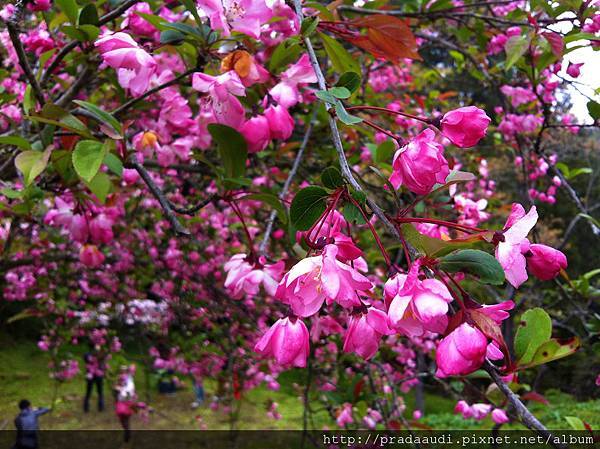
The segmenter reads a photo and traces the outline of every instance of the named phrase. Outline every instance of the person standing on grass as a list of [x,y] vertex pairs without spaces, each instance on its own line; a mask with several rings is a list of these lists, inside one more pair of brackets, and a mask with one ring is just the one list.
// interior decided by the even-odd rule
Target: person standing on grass
[[136,397],[135,386],[133,376],[135,373],[135,364],[130,366],[121,366],[120,372],[115,390],[116,395],[115,412],[124,430],[124,441],[129,442],[131,434],[130,425],[130,417],[140,409],[145,409],[147,405],[142,402],[136,402]]
[[102,354],[93,352],[94,348],[92,345],[91,350],[84,355],[84,358],[86,370],[86,392],[83,407],[85,413],[89,412],[89,404],[94,386],[95,384],[98,397],[98,411],[104,411],[103,382],[106,369],[106,364],[102,355]]
[[29,400],[24,399],[19,402],[20,413],[15,419],[15,426],[17,430],[17,435],[16,442],[12,449],[38,449],[38,429],[39,431],[38,417],[52,410],[48,408],[43,408],[33,409]]

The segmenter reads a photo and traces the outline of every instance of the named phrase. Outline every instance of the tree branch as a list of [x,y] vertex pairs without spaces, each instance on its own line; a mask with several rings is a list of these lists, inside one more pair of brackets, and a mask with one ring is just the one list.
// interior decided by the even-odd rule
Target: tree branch
[[[333,116],[329,116],[329,122],[332,138],[338,157],[343,176],[355,190],[364,193],[367,198],[367,203],[377,217],[394,237],[399,238],[399,234],[395,226],[392,224],[383,211],[376,203],[367,196],[364,190],[354,177],[348,163],[344,150],[336,120]],[[304,42],[308,52],[311,63],[317,77],[319,87],[322,91],[327,89],[326,82],[313,47],[309,37],[305,37]],[[301,0],[294,0],[294,4],[297,16],[301,22],[303,17]],[[326,102],[327,109],[333,106]]]
[[169,222],[177,235],[186,236],[190,236],[191,234],[188,230],[183,227],[176,216],[171,204],[164,195],[161,190],[152,179],[148,171],[144,167],[143,165],[136,161],[131,161],[128,165],[136,170],[142,178],[155,198],[157,199],[163,210],[166,218]]
[[173,79],[151,89],[146,92],[138,97],[132,99],[126,102],[111,112],[115,117],[118,117],[130,108],[139,102],[160,91],[166,88],[176,84],[182,79],[186,77],[195,72],[199,71],[199,68],[194,68],[186,71],[182,73]]
[[535,431],[541,435],[555,447],[562,449],[568,448],[567,446],[554,442],[554,436],[528,409],[521,401],[520,399],[509,387],[502,379],[495,366],[486,360],[482,368],[488,373],[514,409],[521,422],[528,428]]
[[7,30],[16,53],[19,60],[19,64],[27,78],[37,100],[41,105],[45,105],[45,98],[36,78],[29,63],[20,38],[19,21],[22,14],[25,2],[21,0],[15,4],[15,10],[11,18],[6,21]]

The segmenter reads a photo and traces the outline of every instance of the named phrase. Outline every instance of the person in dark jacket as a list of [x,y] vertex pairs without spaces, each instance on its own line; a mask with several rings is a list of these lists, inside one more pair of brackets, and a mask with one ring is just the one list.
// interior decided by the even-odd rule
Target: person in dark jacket
[[17,439],[13,449],[38,449],[38,433],[39,427],[38,420],[39,416],[49,412],[50,408],[43,408],[33,409],[30,402],[24,399],[19,402],[19,408],[21,411],[14,420],[17,431]]
[[106,369],[106,364],[103,360],[100,354],[96,354],[89,352],[84,355],[84,359],[86,368],[86,392],[83,407],[85,413],[89,412],[89,404],[94,386],[95,384],[98,396],[98,411],[104,411],[103,382]]

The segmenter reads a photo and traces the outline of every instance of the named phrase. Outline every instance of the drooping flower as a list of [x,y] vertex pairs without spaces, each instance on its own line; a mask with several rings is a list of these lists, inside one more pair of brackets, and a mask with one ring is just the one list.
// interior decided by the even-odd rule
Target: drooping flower
[[305,367],[307,358],[309,354],[309,334],[305,324],[301,320],[296,317],[286,317],[277,321],[261,338],[254,347],[254,351],[268,357],[274,357],[277,364],[283,367]]
[[298,86],[302,84],[315,83],[317,79],[307,54],[305,53],[296,63],[280,74],[279,81],[269,92],[270,96],[276,100],[282,106],[289,108],[297,104],[301,99],[301,95]]
[[207,100],[217,123],[225,124],[237,129],[241,126],[244,120],[245,110],[236,96],[245,96],[245,88],[237,74],[233,71],[230,71],[216,77],[203,73],[195,73],[192,77],[192,86],[195,90],[209,94]]
[[378,350],[380,341],[382,336],[390,333],[387,316],[383,311],[370,306],[365,313],[359,313],[351,315],[345,337],[343,348],[344,352],[353,352],[367,360],[374,356]]
[[537,211],[534,205],[526,215],[524,207],[517,203],[513,203],[511,213],[508,218],[503,231],[504,240],[497,245],[495,254],[498,261],[504,269],[507,281],[516,288],[527,280],[526,261],[524,254],[528,251],[530,247],[527,235],[537,222],[538,216]]
[[352,405],[349,403],[345,403],[337,416],[336,423],[339,427],[344,428],[348,424],[352,424],[354,421],[352,414]]
[[151,77],[154,75],[157,65],[151,55],[141,48],[136,43],[129,34],[122,32],[118,32],[113,34],[107,34],[95,41],[95,45],[100,52],[105,63],[111,67],[118,70],[118,74],[119,82],[123,88],[130,90],[133,95],[140,95],[148,89]]
[[111,242],[114,236],[112,229],[113,222],[106,214],[102,213],[93,218],[90,222],[89,225],[90,236],[95,243],[103,243],[107,244]]
[[264,114],[268,122],[270,129],[270,134],[273,139],[287,140],[292,134],[294,127],[294,120],[286,108],[280,105],[272,105],[265,109]]
[[232,31],[237,31],[248,35],[256,39],[259,39],[261,25],[265,24],[272,18],[273,12],[266,4],[264,0],[198,0],[197,5],[209,18],[212,29],[222,30],[224,36],[230,36]]
[[437,348],[436,353],[436,357],[437,369],[436,376],[443,378],[450,376],[459,376],[466,375],[478,369],[483,363],[485,358],[488,342],[484,334],[478,329],[472,326],[467,323],[463,323],[442,339]]
[[104,254],[94,245],[83,245],[80,251],[79,256],[81,263],[90,268],[94,268],[100,266],[104,262],[105,258]]
[[501,409],[497,408],[492,411],[491,416],[494,423],[499,424],[504,424],[510,421],[506,413],[503,409]]
[[271,140],[271,133],[268,119],[263,115],[258,115],[247,120],[242,126],[239,131],[246,139],[248,146],[248,151],[252,153],[262,151],[268,144]]
[[450,171],[446,160],[443,155],[444,147],[435,141],[435,134],[430,128],[423,131],[405,146],[396,152],[393,161],[393,173],[390,179],[391,184],[397,189],[400,185],[405,185],[408,189],[417,194],[423,195],[429,193],[436,183],[444,183]]
[[409,274],[398,274],[387,281],[384,287],[385,301],[389,304],[388,313],[391,326],[408,336],[421,336],[427,331],[439,333],[443,333],[447,327],[448,321],[447,315],[448,311],[448,305],[453,299],[447,288],[441,281],[434,279],[418,280],[418,263],[414,263]]
[[540,244],[533,244],[529,246],[529,251],[526,255],[527,267],[530,272],[539,279],[545,281],[552,279],[557,276],[561,269],[567,269],[567,257],[560,251],[546,245]]
[[303,317],[307,317],[317,312],[326,299],[329,303],[334,301],[346,308],[362,305],[356,293],[364,293],[372,288],[371,282],[354,268],[342,262],[337,259],[338,249],[334,244],[325,245],[322,255],[305,258],[297,263],[282,279],[277,289],[276,297],[291,306],[294,313]]
[[482,109],[472,106],[463,107],[447,112],[443,117],[441,121],[441,131],[452,143],[461,148],[468,148],[477,144],[485,135],[489,124],[491,120]]
[[258,293],[261,283],[268,295],[273,296],[276,292],[278,283],[282,276],[284,267],[284,262],[280,261],[274,264],[265,264],[264,258],[259,259],[260,267],[248,262],[246,254],[236,254],[224,265],[224,269],[227,273],[224,287],[231,293],[233,298],[240,298],[245,294],[252,297]]

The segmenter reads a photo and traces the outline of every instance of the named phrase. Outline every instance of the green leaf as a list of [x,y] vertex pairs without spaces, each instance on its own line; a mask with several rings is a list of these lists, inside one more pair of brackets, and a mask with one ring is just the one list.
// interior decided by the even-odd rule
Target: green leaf
[[107,197],[111,189],[112,185],[109,177],[106,173],[102,172],[98,172],[91,181],[85,183],[91,191],[98,199],[101,203],[105,203]]
[[565,419],[571,428],[577,431],[586,431],[587,429],[584,423],[580,418],[573,416],[565,416]]
[[597,101],[590,100],[587,104],[587,108],[590,115],[594,120],[596,120],[600,119],[600,103],[596,102]]
[[351,115],[346,111],[342,103],[338,100],[336,100],[335,105],[336,116],[346,125],[352,125],[360,123],[363,121],[361,118]]
[[78,6],[75,0],[55,0],[55,2],[68,18],[71,24],[75,25],[77,23],[78,13]]
[[160,37],[160,44],[172,44],[176,45],[180,43],[185,39],[185,35],[179,31],[171,29],[166,30],[161,32]]
[[87,101],[77,100],[72,101],[77,104],[92,114],[100,124],[109,124],[118,134],[122,136],[123,132],[122,127],[118,120],[111,114],[103,110],[96,105]]
[[508,40],[505,45],[506,58],[505,65],[505,70],[509,70],[525,53],[529,47],[530,39],[530,35],[524,34],[526,35],[511,36]]
[[98,25],[99,21],[98,13],[96,7],[93,3],[89,3],[83,7],[79,12],[77,23],[78,26],[85,25],[94,25],[94,26]]
[[270,58],[268,67],[270,72],[275,73],[297,59],[303,49],[300,46],[297,38],[290,38],[280,43],[273,52]]
[[25,90],[23,102],[23,109],[27,117],[27,115],[31,110],[35,108],[36,101],[34,96],[33,93],[31,85],[28,84]]
[[166,29],[168,28],[163,25],[165,23],[164,18],[161,17],[156,15],[136,11],[135,14],[136,14],[155,27],[158,31],[163,31],[168,30]]
[[123,171],[123,163],[114,153],[108,152],[104,158],[103,163],[115,174],[121,178]]
[[391,163],[392,157],[396,150],[396,144],[391,140],[387,140],[378,145],[376,149],[375,148],[374,161],[377,163]]
[[12,189],[8,188],[4,188],[0,190],[0,194],[10,199],[19,199],[23,197],[24,191],[19,191]]
[[336,102],[336,98],[332,93],[327,90],[320,90],[315,92],[315,95],[320,99],[326,102],[331,104],[335,104]]
[[530,363],[533,357],[540,346],[551,338],[552,328],[551,320],[548,314],[541,308],[535,308],[526,311],[522,316],[515,335],[514,347],[516,357],[521,365]]
[[572,169],[568,176],[564,176],[569,180],[583,174],[589,174],[594,173],[592,169],[588,167],[583,167],[581,168]]
[[72,39],[75,40],[84,42],[90,40],[90,36],[84,31],[74,26],[69,25],[67,26],[63,26],[61,31]]
[[360,67],[357,59],[353,58],[340,43],[327,35],[323,33],[318,33],[323,43],[325,50],[331,61],[335,71],[341,73],[350,72],[361,73]]
[[25,151],[19,154],[15,159],[15,167],[23,174],[25,186],[28,186],[43,172],[47,165],[51,152],[51,146],[43,152],[31,150],[32,151]]
[[59,126],[73,132],[88,138],[91,138],[92,136],[86,125],[73,115],[64,109],[54,104],[46,104],[43,108],[40,114],[35,114],[30,116],[26,116],[27,119],[38,122]]
[[212,137],[217,144],[219,153],[224,169],[226,178],[243,178],[245,173],[247,157],[247,144],[245,139],[239,132],[232,128],[221,124],[208,124],[208,130]]
[[352,203],[346,203],[343,208],[342,213],[347,222],[356,224],[361,225],[366,223],[362,214],[358,207],[357,207]]
[[326,201],[328,194],[326,190],[320,187],[314,186],[309,186],[299,191],[293,199],[290,209],[290,219],[291,223],[297,230],[302,231],[308,230],[319,218],[324,212],[326,208]]
[[271,206],[276,211],[279,218],[282,223],[287,224],[288,219],[287,215],[287,211],[285,207],[282,203],[277,196],[271,194],[265,193],[254,193],[243,197],[240,199],[247,200],[251,200],[260,201],[266,204]]
[[571,355],[579,349],[580,345],[580,340],[576,337],[563,341],[556,339],[551,339],[545,342],[538,347],[530,362],[525,365],[521,365],[520,368],[527,368],[547,363]]
[[350,97],[351,96],[351,92],[345,87],[333,87],[329,89],[329,93],[334,97],[340,99],[346,99]]
[[31,145],[27,140],[22,137],[18,136],[0,136],[0,144],[4,144],[18,147],[24,150],[31,150]]
[[168,29],[178,31],[184,35],[188,35],[193,38],[199,40],[203,41],[204,39],[202,33],[197,28],[185,23],[177,23],[163,22],[163,26]]
[[480,250],[468,249],[463,250],[459,250],[442,258],[439,267],[443,270],[453,273],[460,272],[467,272],[477,276],[480,282],[487,283],[495,285],[499,285],[503,283],[505,279],[504,270],[497,260],[493,256],[486,252]]
[[319,22],[319,18],[316,16],[312,16],[310,17],[304,18],[301,25],[301,33],[303,37],[308,37],[313,34],[317,27]]
[[344,87],[353,93],[360,87],[361,83],[361,77],[358,73],[354,72],[344,72],[340,77],[335,86]]
[[342,176],[339,170],[335,167],[328,167],[322,172],[321,177],[321,183],[327,188],[334,190],[344,185],[344,181]]
[[79,142],[78,142],[72,154],[72,161],[74,169],[81,178],[88,182],[89,182],[96,176],[107,153],[107,145],[97,141],[89,140],[84,140]]

